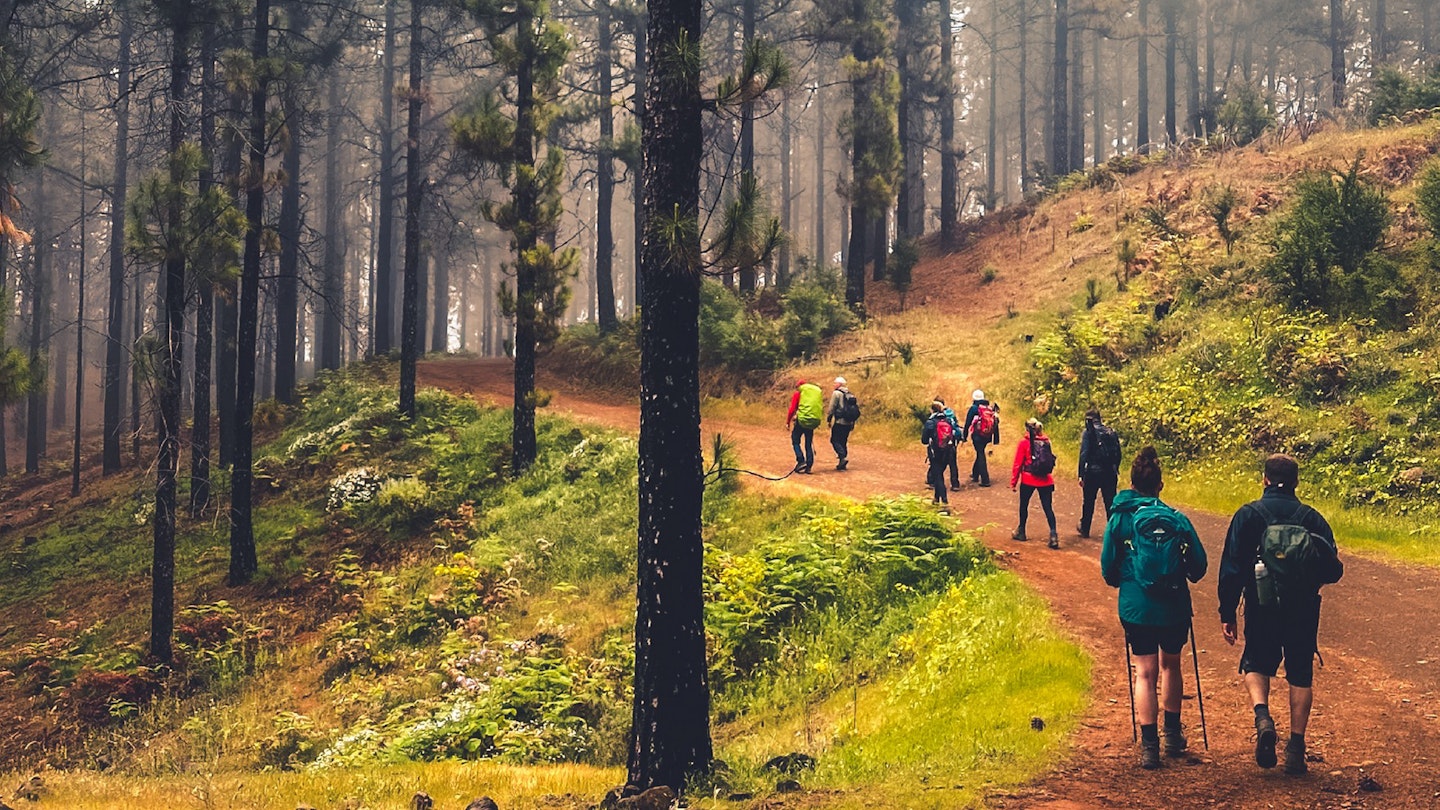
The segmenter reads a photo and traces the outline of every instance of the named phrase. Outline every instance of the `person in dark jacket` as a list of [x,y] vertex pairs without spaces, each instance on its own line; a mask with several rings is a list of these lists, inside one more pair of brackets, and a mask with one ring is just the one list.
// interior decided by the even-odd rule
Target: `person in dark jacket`
[[1118,436],[1102,421],[1099,409],[1092,408],[1085,414],[1085,428],[1082,434],[1079,457],[1078,481],[1083,493],[1082,512],[1077,534],[1083,538],[1089,538],[1095,510],[1097,495],[1102,498],[1107,521],[1111,513],[1112,504],[1116,494],[1121,456]]
[[845,411],[846,399],[853,396],[847,386],[847,381],[842,377],[835,377],[834,386],[826,412],[826,420],[831,426],[831,444],[837,456],[837,471],[845,471],[848,466],[848,439],[855,426],[854,420],[846,416]]
[[[989,444],[997,445],[1001,442],[1000,433],[999,406],[991,403],[980,388],[972,392],[972,405],[967,413],[964,425],[961,431],[961,440],[970,442],[976,453],[970,476],[971,482],[977,482],[983,488],[991,485],[986,454]],[[987,433],[983,428],[986,421],[990,422],[991,428]]]
[[[1316,654],[1321,601],[1318,586],[1339,581],[1344,574],[1331,527],[1317,511],[1301,502],[1296,493],[1299,468],[1295,458],[1280,454],[1269,456],[1264,465],[1264,491],[1261,499],[1242,506],[1232,518],[1225,544],[1218,583],[1219,611],[1225,641],[1233,646],[1237,637],[1237,606],[1244,595],[1244,647],[1239,666],[1254,708],[1256,734],[1255,763],[1265,769],[1277,765],[1275,724],[1269,709],[1270,684],[1283,660],[1289,685],[1290,737],[1286,748],[1285,773],[1295,775],[1306,774],[1305,739],[1313,698],[1313,662]],[[1315,584],[1305,587],[1296,583],[1284,590],[1285,581],[1275,582],[1261,559],[1261,543],[1271,526],[1296,525],[1308,530],[1317,559],[1310,574]],[[1279,604],[1262,605],[1256,578],[1266,579],[1265,587],[1282,586]]]
[[[944,403],[937,399],[930,404],[930,415],[923,424],[920,441],[927,446],[928,471],[927,476],[927,483],[934,491],[934,503],[948,505],[948,494],[945,482],[945,476],[949,459],[954,453],[953,439],[954,435],[952,423],[945,413]],[[953,438],[951,442],[944,441],[947,433]]]
[[[1164,708],[1164,748],[1167,756],[1180,757],[1187,747],[1180,721],[1183,676],[1180,657],[1192,623],[1193,610],[1187,582],[1198,582],[1207,572],[1208,561],[1202,544],[1188,518],[1159,501],[1164,479],[1155,448],[1145,447],[1130,467],[1132,488],[1117,495],[1105,531],[1101,555],[1102,574],[1106,583],[1119,589],[1118,611],[1127,642],[1137,662],[1134,678],[1135,707],[1141,726],[1141,767],[1151,770],[1160,766],[1160,736],[1156,725],[1160,706]],[[1167,526],[1176,530],[1168,542],[1179,542],[1184,579],[1162,589],[1146,588],[1130,558],[1135,552],[1137,517],[1143,515],[1142,526]],[[1157,707],[1156,692],[1157,674],[1161,698]]]
[[951,425],[953,440],[951,446],[946,449],[946,468],[949,474],[950,485],[951,491],[959,491],[960,485],[958,470],[958,443],[962,434],[961,425],[955,412],[945,402],[942,398],[937,396],[934,400],[942,405],[942,414]]

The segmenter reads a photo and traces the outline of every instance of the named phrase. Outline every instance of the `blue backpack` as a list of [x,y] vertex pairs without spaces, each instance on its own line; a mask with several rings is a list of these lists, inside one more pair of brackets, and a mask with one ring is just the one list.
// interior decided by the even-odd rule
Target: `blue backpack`
[[1147,594],[1162,596],[1183,589],[1185,581],[1185,561],[1188,554],[1191,531],[1182,514],[1158,501],[1137,508],[1133,519],[1131,537],[1127,543],[1129,553],[1127,557],[1132,577]]

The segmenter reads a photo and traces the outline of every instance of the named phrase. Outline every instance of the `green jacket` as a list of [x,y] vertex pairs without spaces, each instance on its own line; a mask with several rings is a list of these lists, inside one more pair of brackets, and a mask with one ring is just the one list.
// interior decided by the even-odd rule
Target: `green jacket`
[[[1189,625],[1193,612],[1188,585],[1163,598],[1147,593],[1133,577],[1126,562],[1129,543],[1133,536],[1135,513],[1144,506],[1160,503],[1158,498],[1143,495],[1133,490],[1126,490],[1117,494],[1113,502],[1105,532],[1101,555],[1102,574],[1108,584],[1119,589],[1119,616],[1122,621],[1137,625],[1160,626]],[[1208,563],[1204,548],[1190,521],[1182,513],[1180,522],[1189,530],[1190,540],[1184,559],[1186,579],[1192,583],[1200,581],[1206,572]]]

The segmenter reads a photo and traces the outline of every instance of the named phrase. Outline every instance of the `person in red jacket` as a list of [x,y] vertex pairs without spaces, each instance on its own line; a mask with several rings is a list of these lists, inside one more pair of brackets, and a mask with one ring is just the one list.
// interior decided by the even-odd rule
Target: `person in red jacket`
[[1053,510],[1053,496],[1055,485],[1053,474],[1056,461],[1049,438],[1044,434],[1042,424],[1032,417],[1025,423],[1026,433],[1018,445],[1012,469],[1011,487],[1012,491],[1020,485],[1019,526],[1012,535],[1012,540],[1027,541],[1026,528],[1029,506],[1033,495],[1038,494],[1049,525],[1049,548],[1059,549],[1055,514]]

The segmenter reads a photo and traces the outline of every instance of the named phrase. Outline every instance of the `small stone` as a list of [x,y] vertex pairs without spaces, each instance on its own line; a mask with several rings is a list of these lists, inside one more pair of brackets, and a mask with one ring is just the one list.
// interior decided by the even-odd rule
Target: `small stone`
[[621,799],[617,803],[617,808],[622,808],[626,810],[669,810],[675,803],[678,797],[672,789],[667,786],[657,786],[649,789],[637,795]]
[[1032,717],[1030,721],[1030,726],[1033,731],[1043,731],[1045,727],[1045,721],[1039,717]]
[[766,770],[790,774],[796,774],[803,770],[813,770],[816,765],[816,760],[807,754],[796,752],[775,757],[765,763],[763,767]]
[[1358,786],[1360,791],[1365,792],[1379,792],[1383,790],[1383,786],[1373,778],[1367,775],[1362,775],[1359,780]]
[[1423,483],[1426,479],[1427,472],[1425,468],[1416,466],[1402,471],[1399,475],[1400,479],[1406,483],[1411,484],[1416,484]]
[[776,793],[792,793],[801,792],[803,789],[800,783],[795,780],[792,779],[788,780],[781,780],[776,785]]

